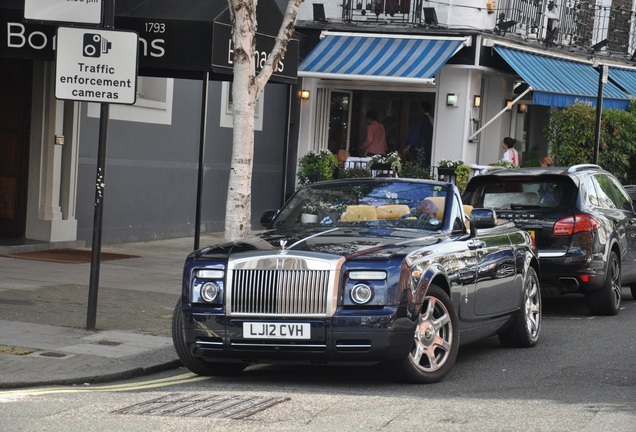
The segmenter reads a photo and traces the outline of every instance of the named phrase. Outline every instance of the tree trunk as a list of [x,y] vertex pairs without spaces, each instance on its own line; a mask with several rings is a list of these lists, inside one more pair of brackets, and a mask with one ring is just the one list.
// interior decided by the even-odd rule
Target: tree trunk
[[251,231],[251,195],[254,149],[254,115],[257,100],[278,63],[284,57],[287,45],[293,34],[297,12],[302,0],[290,0],[274,47],[257,77],[256,75],[255,59],[256,9],[257,0],[228,0],[233,30],[232,36],[234,53],[233,58],[233,70],[234,74],[232,90],[233,108],[233,145],[227,197],[225,221],[225,239],[234,240],[247,236]]

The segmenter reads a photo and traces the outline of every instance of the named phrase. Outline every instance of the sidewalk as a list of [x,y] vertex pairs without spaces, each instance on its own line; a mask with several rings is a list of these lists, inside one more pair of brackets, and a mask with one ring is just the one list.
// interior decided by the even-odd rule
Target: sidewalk
[[[102,251],[132,255],[138,257],[105,261],[101,261],[95,331],[86,331],[90,264],[76,264],[39,261],[0,256],[0,389],[40,385],[95,383],[130,377],[178,366],[180,363],[172,345],[171,332],[172,313],[181,289],[181,276],[184,260],[193,249],[194,239],[184,238],[102,246]],[[210,234],[201,236],[201,246],[222,241],[222,234]]]

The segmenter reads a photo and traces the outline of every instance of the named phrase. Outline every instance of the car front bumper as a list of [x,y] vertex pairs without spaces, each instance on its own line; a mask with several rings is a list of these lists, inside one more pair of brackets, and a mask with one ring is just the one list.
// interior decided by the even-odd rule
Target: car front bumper
[[[221,313],[212,313],[184,307],[184,335],[186,344],[192,355],[218,361],[229,361],[274,363],[278,362],[369,363],[402,359],[406,357],[412,348],[415,325],[414,321],[405,316],[399,318],[395,308],[386,307],[365,312],[347,310],[340,310],[333,317],[325,318],[227,317]],[[309,339],[251,338],[244,338],[243,327],[245,323],[263,323],[309,324],[311,330]]]

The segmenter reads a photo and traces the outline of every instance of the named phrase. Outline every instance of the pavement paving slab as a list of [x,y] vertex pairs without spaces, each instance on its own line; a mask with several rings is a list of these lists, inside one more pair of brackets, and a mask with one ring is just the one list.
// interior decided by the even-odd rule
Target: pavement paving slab
[[[153,241],[102,246],[102,251],[133,255],[138,257],[101,262],[95,330],[87,330],[88,299],[90,263],[59,263],[0,256],[0,389],[51,385],[88,384],[123,379],[177,367],[181,365],[172,344],[171,333],[172,313],[181,291],[181,276],[184,260],[193,249],[194,238],[178,238]],[[222,233],[203,234],[200,241],[201,246],[222,242]],[[2,253],[11,253],[10,249],[4,247]]]

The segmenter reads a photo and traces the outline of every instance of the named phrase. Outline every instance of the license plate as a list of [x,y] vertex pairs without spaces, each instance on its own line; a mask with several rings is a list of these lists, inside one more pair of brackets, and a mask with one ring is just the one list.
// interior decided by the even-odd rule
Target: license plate
[[247,339],[310,339],[311,335],[311,327],[309,323],[278,323],[256,322],[245,322],[243,325],[243,337]]

